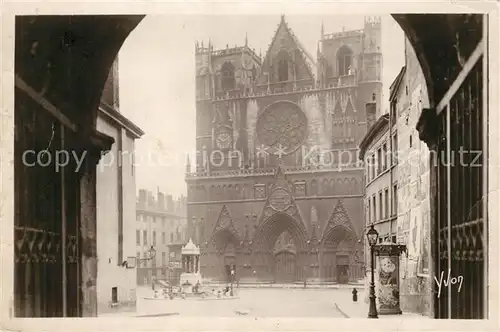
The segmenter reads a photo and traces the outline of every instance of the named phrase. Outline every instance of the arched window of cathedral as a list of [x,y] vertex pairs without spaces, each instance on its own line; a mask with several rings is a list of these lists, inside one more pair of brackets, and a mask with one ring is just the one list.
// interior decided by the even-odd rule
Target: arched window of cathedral
[[329,182],[328,179],[324,179],[322,185],[322,195],[326,196],[330,194]]
[[228,194],[228,189],[226,185],[223,185],[222,188],[222,199],[225,200],[227,199],[229,195]]
[[221,83],[222,89],[226,91],[229,90],[233,90],[235,87],[235,70],[233,65],[229,62],[225,62],[221,69]]
[[238,184],[236,184],[235,187],[234,192],[235,190],[234,197],[236,199],[241,199],[244,197],[241,197],[241,195],[240,188]]
[[311,183],[311,196],[317,196],[318,192],[318,185],[316,180],[312,180]]
[[336,191],[335,180],[333,179],[330,180],[330,186],[329,184],[331,194],[334,195],[336,194],[335,189]]
[[276,60],[278,67],[278,76],[277,78],[279,82],[289,81],[289,66],[290,58],[288,53],[284,50],[283,50],[278,53]]
[[338,74],[339,76],[352,74],[352,69],[353,53],[351,50],[348,46],[344,45],[337,51],[337,64]]

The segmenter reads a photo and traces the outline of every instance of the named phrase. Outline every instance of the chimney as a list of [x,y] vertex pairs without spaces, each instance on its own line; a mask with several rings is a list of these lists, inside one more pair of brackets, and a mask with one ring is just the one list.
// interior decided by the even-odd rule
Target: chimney
[[139,204],[141,207],[145,207],[147,198],[147,194],[146,190],[142,189],[140,190],[139,191]]
[[367,130],[368,130],[373,126],[376,121],[376,103],[374,102],[368,102],[370,103],[366,103],[365,110],[366,110],[366,114]]
[[164,194],[162,192],[158,191],[157,196],[158,207],[160,210],[164,210],[165,208],[165,201]]

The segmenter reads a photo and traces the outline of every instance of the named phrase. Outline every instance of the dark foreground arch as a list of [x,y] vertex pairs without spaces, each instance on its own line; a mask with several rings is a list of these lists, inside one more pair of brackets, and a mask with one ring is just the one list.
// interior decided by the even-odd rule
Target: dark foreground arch
[[[51,114],[72,139],[66,139],[64,148],[91,151],[86,166],[72,182],[62,185],[67,199],[73,201],[78,197],[79,206],[72,207],[73,220],[81,220],[81,227],[74,227],[74,232],[68,235],[66,242],[75,244],[76,255],[70,255],[81,267],[77,280],[69,282],[59,295],[53,292],[66,278],[70,263],[61,261],[61,252],[56,251],[36,253],[23,244],[23,239],[37,239],[46,247],[49,237],[60,237],[59,230],[36,218],[37,211],[27,208],[35,202],[42,202],[45,207],[54,206],[53,215],[46,218],[60,224],[68,221],[56,204],[68,204],[57,195],[48,197],[46,192],[38,189],[32,177],[27,177],[26,168],[20,161],[22,149],[30,146],[24,141],[15,143],[15,242],[21,245],[16,246],[15,291],[16,316],[42,317],[47,316],[96,316],[95,286],[96,278],[95,235],[95,167],[102,150],[108,150],[113,140],[95,131],[98,105],[105,80],[124,40],[144,16],[33,16],[16,18],[15,64],[16,84],[16,127],[22,128],[26,119],[19,115],[23,107]],[[464,67],[465,62],[473,52],[483,36],[482,15],[444,14],[409,15],[398,14],[393,16],[408,37],[415,50],[426,80],[431,108],[438,104]],[[487,260],[487,247],[483,246],[483,253],[477,257],[481,264],[471,265],[465,261],[455,266],[469,270],[468,280],[479,280],[477,288],[462,289],[460,297],[452,300],[468,310],[458,311],[447,306],[447,296],[441,296],[441,301],[435,301],[435,313],[436,317],[471,318],[485,318],[487,300],[482,272]],[[444,243],[440,233],[443,229],[442,200],[437,199],[439,192],[449,193],[450,205],[462,199],[470,206],[477,206],[473,196],[461,197],[460,190],[439,189],[437,185],[438,168],[431,168],[431,217],[435,241]],[[444,128],[435,125],[443,122],[431,111],[424,111],[419,126],[420,135],[432,148],[439,151],[445,149],[436,142]],[[28,265],[42,257],[45,263],[55,267],[55,284],[49,279],[37,278],[38,272]],[[483,220],[474,234],[487,234],[487,215],[476,218]],[[45,137],[44,125],[50,126],[54,121],[39,117],[40,137]],[[483,102],[478,108],[482,123],[486,121],[487,104]],[[55,183],[62,182],[59,173],[44,174]],[[484,188],[482,166],[479,171],[477,187]],[[482,89],[477,89],[469,99],[482,99]],[[466,179],[458,178],[453,183],[464,189]],[[439,257],[444,247],[433,248],[433,257]],[[35,133],[27,131],[23,138],[37,140]],[[479,134],[486,134],[486,127],[477,126],[473,129]],[[485,145],[473,146],[483,151]],[[465,215],[456,215],[458,221]],[[49,248],[58,248],[56,243]],[[450,137],[458,136],[455,131]]]

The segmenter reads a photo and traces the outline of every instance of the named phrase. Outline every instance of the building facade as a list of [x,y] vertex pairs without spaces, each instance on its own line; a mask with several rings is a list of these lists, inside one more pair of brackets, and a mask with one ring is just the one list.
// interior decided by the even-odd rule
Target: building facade
[[109,310],[110,306],[123,305],[135,308],[136,299],[135,295],[136,283],[135,271],[122,265],[128,256],[134,256],[135,250],[133,234],[135,227],[135,218],[134,194],[136,189],[134,166],[132,157],[135,150],[134,141],[142,136],[144,132],[119,112],[118,73],[118,60],[115,60],[104,88],[96,126],[98,131],[113,138],[114,142],[107,154],[97,165],[96,182],[97,243],[98,267],[100,277],[97,282],[98,314]]
[[433,316],[432,291],[435,276],[431,261],[431,246],[430,187],[430,155],[429,148],[420,138],[416,128],[423,109],[429,107],[429,100],[427,88],[423,74],[414,50],[406,37],[405,39],[405,74],[400,82],[400,91],[390,102],[397,115],[398,145],[398,190],[397,194],[398,200],[398,242],[406,245],[408,249],[408,256],[401,256],[400,281],[401,310],[421,313],[427,315]]
[[[365,196],[366,219],[368,225],[373,223],[379,234],[379,243],[387,242],[406,244],[409,255],[402,255],[400,262],[400,303],[402,311],[419,313],[432,316],[432,268],[430,262],[431,257],[430,222],[429,149],[420,139],[415,128],[423,108],[429,105],[428,95],[423,74],[414,51],[408,40],[405,38],[405,65],[392,83],[389,96],[390,112],[378,118],[360,145],[361,156],[365,162],[367,182]],[[369,247],[365,249],[368,254]]]
[[[137,201],[135,229],[136,255],[138,263],[137,266],[137,284],[141,285],[151,283],[153,279],[169,279],[176,275],[176,271],[180,269],[179,265],[180,259],[175,251],[169,249],[184,245],[187,241],[186,197],[182,196],[177,199],[158,191],[156,197],[151,192],[141,189],[138,196]],[[156,252],[154,259],[147,260],[148,256],[148,250],[153,247]]]
[[[290,29],[283,15],[264,59],[257,56],[245,40],[245,46],[216,50],[210,41],[207,47],[196,44],[197,156],[192,168],[188,163],[187,170],[189,228],[195,242],[201,245],[201,271],[203,276],[210,279],[227,280],[230,265],[236,266],[236,278],[283,282],[314,280],[344,283],[363,278],[360,240],[364,232],[363,193],[364,186],[363,169],[357,158],[357,147],[367,131],[366,102],[380,106],[382,61],[380,20],[376,18],[366,19],[364,29],[328,34],[321,30],[316,58],[310,55]],[[380,114],[376,106],[371,111]]]

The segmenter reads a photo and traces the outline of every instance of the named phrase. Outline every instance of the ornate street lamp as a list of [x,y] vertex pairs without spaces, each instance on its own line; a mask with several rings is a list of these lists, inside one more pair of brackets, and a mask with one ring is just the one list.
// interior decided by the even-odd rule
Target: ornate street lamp
[[369,297],[370,303],[369,309],[368,318],[378,318],[375,299],[376,299],[375,293],[374,274],[374,246],[376,245],[379,235],[372,224],[370,228],[366,234],[368,242],[370,246],[371,260],[371,274],[370,293]]

